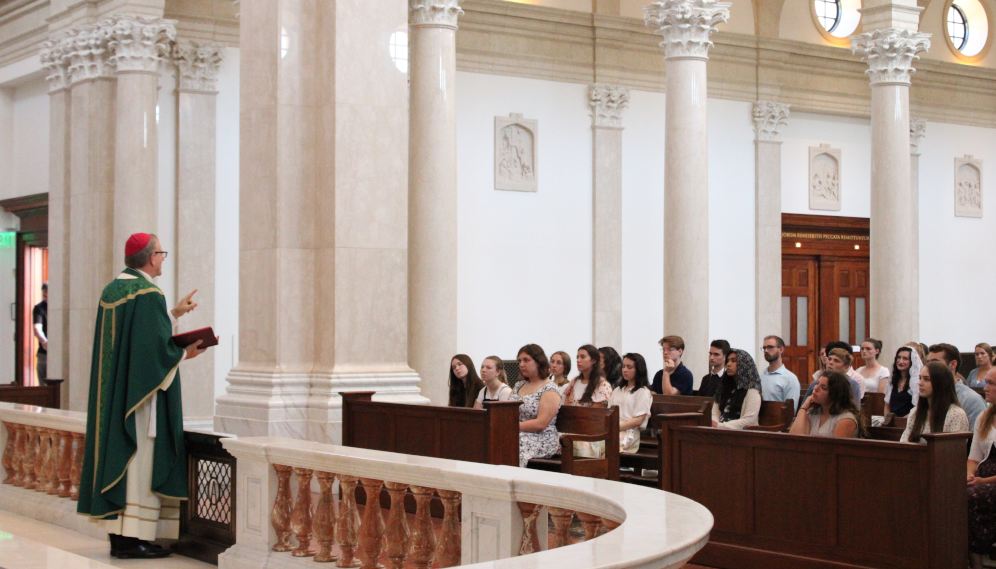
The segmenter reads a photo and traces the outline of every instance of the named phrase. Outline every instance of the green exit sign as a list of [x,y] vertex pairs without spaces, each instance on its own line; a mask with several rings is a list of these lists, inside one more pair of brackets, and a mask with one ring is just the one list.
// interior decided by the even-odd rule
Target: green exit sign
[[0,232],[0,248],[14,248],[16,245],[16,232]]

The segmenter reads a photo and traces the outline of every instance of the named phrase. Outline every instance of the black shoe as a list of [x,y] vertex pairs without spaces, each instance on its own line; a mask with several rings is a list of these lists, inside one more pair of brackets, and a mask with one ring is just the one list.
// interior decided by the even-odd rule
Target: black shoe
[[141,540],[138,544],[130,548],[117,551],[116,556],[119,559],[155,559],[164,558],[170,556],[172,552],[157,545]]

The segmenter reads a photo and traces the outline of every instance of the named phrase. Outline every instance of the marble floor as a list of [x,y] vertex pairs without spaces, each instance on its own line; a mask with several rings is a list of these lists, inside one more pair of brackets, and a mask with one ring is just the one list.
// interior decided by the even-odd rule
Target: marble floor
[[[111,559],[108,541],[85,536],[79,533],[0,510],[0,569],[99,569],[140,567],[149,568],[149,561]],[[156,569],[205,569],[215,567],[189,558],[175,555],[155,562]]]

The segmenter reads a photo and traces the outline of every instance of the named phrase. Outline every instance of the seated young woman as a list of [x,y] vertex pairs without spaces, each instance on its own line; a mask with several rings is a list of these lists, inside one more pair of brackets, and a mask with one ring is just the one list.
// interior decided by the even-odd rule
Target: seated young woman
[[561,397],[555,384],[549,379],[549,362],[542,348],[535,344],[529,344],[522,347],[517,354],[520,375],[523,379],[514,386],[510,401],[521,401],[519,429],[519,467],[525,467],[531,458],[548,458],[553,456],[559,451],[559,435],[556,429],[556,419],[561,403]]
[[473,407],[479,392],[484,386],[484,382],[478,377],[472,360],[468,355],[458,354],[452,358],[449,376],[449,407]]
[[732,349],[728,355],[726,361],[726,373],[723,377],[721,389],[716,393],[712,416],[713,427],[740,430],[758,423],[758,416],[762,401],[760,377],[752,357],[744,350]]
[[793,434],[841,438],[850,438],[865,435],[859,412],[853,400],[850,383],[844,373],[837,371],[826,371],[818,380],[812,395],[808,397],[800,407],[790,431]]
[[[563,392],[563,404],[571,406],[592,407],[600,408],[607,407],[612,393],[612,388],[604,376],[604,372],[601,365],[601,353],[594,345],[585,345],[578,349],[576,360],[579,375],[572,380]],[[580,441],[574,443],[574,457],[597,458],[604,455],[604,441],[598,441],[592,442]]]
[[983,569],[983,555],[988,556],[992,544],[996,542],[996,455],[993,451],[996,446],[996,371],[991,370],[983,376],[985,399],[989,406],[987,410],[980,415],[974,427],[972,443],[967,465],[967,478],[969,533],[969,549],[972,569]]
[[865,365],[856,370],[857,374],[861,376],[864,384],[864,393],[874,393],[876,392],[885,393],[890,375],[888,368],[880,364],[878,360],[883,346],[882,342],[873,338],[867,338],[861,344],[861,349],[860,353]]
[[569,375],[572,368],[572,360],[566,352],[562,351],[558,351],[550,356],[551,378],[557,386],[560,393],[563,395],[570,382]]
[[621,371],[622,361],[617,351],[608,345],[598,349],[601,367],[603,371],[603,375],[612,389],[622,384],[622,378]]
[[621,375],[623,384],[614,389],[609,400],[609,407],[618,407],[620,411],[620,453],[635,453],[639,450],[641,429],[646,429],[650,415],[653,397],[649,387],[648,371],[645,360],[642,355],[634,353],[626,353],[622,359]]
[[507,401],[512,394],[512,390],[507,384],[507,376],[504,370],[503,360],[496,356],[489,356],[482,361],[481,370],[481,378],[486,385],[480,391],[474,404],[474,408],[479,409],[484,409],[484,402],[499,401]]
[[953,374],[946,364],[937,361],[927,363],[919,373],[919,399],[916,406],[911,410],[905,431],[901,437],[900,442],[908,442],[926,444],[920,435],[932,433],[967,432],[971,431],[967,414],[959,404],[955,389]]
[[[913,393],[911,377],[915,375],[917,381],[919,371],[922,367],[918,356],[912,348],[904,346],[898,349],[895,357],[889,384],[886,390],[885,401],[891,414],[898,417],[907,417],[913,408]],[[917,363],[914,370],[914,359]]]

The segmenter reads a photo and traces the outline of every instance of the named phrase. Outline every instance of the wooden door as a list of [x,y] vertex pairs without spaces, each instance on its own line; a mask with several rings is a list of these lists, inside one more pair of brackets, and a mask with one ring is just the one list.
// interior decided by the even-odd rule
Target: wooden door
[[785,256],[782,262],[782,337],[786,344],[783,360],[787,368],[798,376],[802,384],[808,384],[810,378],[817,368],[819,352],[818,343],[819,269],[816,257],[805,257]]
[[[829,257],[820,259],[821,284],[820,289],[820,340],[822,344],[838,340],[857,346],[868,337],[870,311],[868,302],[869,288],[869,259],[845,259]],[[855,362],[854,368],[860,367],[861,363]],[[856,354],[861,350],[854,350]]]

